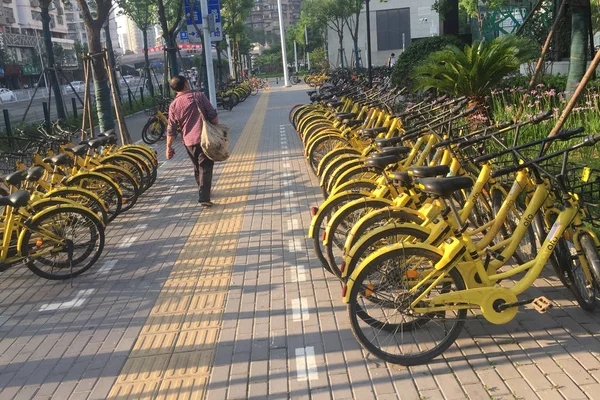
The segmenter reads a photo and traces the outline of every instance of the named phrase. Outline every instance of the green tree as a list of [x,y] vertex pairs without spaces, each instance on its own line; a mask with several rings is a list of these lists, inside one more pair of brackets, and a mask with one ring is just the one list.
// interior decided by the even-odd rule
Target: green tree
[[55,59],[56,65],[61,66],[65,63],[66,59],[66,53],[64,49],[61,45],[57,43],[53,43],[53,51]]
[[415,82],[415,88],[425,90],[434,89],[441,93],[449,94],[457,96],[469,96],[474,102],[483,103],[484,98],[506,75],[519,71],[520,65],[536,57],[539,51],[536,45],[527,39],[520,38],[513,36],[503,36],[490,41],[474,42],[472,46],[465,46],[463,50],[456,46],[452,45],[441,51],[433,53],[421,64],[415,68],[413,75]]
[[77,40],[76,40],[74,44],[75,53],[78,65],[79,68],[83,68],[84,57],[89,53],[88,44],[86,43],[81,44],[81,41]]
[[231,37],[231,48],[234,70],[230,72],[235,75],[236,79],[241,76],[242,70],[242,65],[241,58],[242,54],[247,54],[250,41],[248,37],[249,33],[249,29],[247,28],[246,21],[249,16],[251,11],[255,4],[255,0],[221,0],[221,13],[223,25],[223,32]]
[[76,0],[80,8],[86,29],[91,57],[95,58],[92,64],[94,79],[96,106],[100,130],[107,131],[115,128],[112,107],[112,100],[108,82],[108,74],[103,59],[103,50],[101,42],[101,31],[110,13],[112,6],[111,0],[97,0],[93,1],[83,0]]
[[360,14],[362,9],[364,5],[364,0],[346,0],[348,8],[349,13],[345,19],[346,26],[347,26],[353,41],[355,62],[356,68],[358,68],[360,64],[360,60],[358,44]]
[[[179,74],[179,69],[177,60],[178,50],[176,41],[178,32],[180,28],[180,24],[183,18],[183,2],[179,0],[156,0],[158,19],[162,31],[162,35],[168,58],[169,68],[171,77]],[[168,93],[168,88],[166,87],[165,93]],[[165,80],[167,77],[165,73]]]
[[148,30],[157,23],[157,3],[153,0],[118,0],[118,3],[124,15],[130,18],[134,23],[142,32],[144,57],[144,67],[146,79],[148,80],[148,88],[151,97],[154,97],[154,89],[151,77],[148,50]]
[[466,11],[468,16],[477,20],[480,34],[483,34],[483,24],[485,17],[485,15],[481,13],[480,3],[486,6],[487,10],[495,9],[507,3],[507,0],[459,0],[459,7]]
[[349,16],[351,12],[348,6],[348,2],[353,0],[305,0],[302,4],[302,10],[306,17],[312,21],[317,25],[326,26],[331,29],[337,34],[338,38],[339,49],[338,49],[341,68],[344,68],[344,56],[343,47],[344,29],[346,24],[346,20]]
[[584,75],[587,67],[588,42],[590,9],[590,4],[589,0],[570,0],[569,6],[571,11],[571,34],[570,57],[569,69],[567,81],[567,92],[571,93],[574,91]]

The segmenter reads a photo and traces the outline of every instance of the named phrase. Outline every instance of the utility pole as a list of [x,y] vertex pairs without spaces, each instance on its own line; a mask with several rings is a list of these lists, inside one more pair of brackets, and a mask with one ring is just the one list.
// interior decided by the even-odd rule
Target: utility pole
[[298,60],[297,47],[297,43],[294,39],[294,47],[295,65],[295,69],[296,75],[298,72]]
[[370,18],[370,0],[366,0],[366,18],[367,40],[367,51],[368,73],[368,77],[369,85],[371,88],[373,81],[372,61],[371,46],[371,41]]
[[285,34],[283,20],[282,7],[281,0],[277,0],[278,8],[278,13],[280,29],[281,42],[282,52],[282,58],[284,77],[284,87],[290,87],[291,85],[289,79],[287,64],[287,56],[286,51]]
[[310,48],[309,50],[308,33],[307,28],[305,25],[305,42],[307,66],[308,71],[312,70],[311,69],[310,62],[310,53],[309,55]]
[[234,76],[231,50],[231,46],[230,39],[229,35],[226,35],[227,48],[228,64],[229,62],[230,77],[233,78]]

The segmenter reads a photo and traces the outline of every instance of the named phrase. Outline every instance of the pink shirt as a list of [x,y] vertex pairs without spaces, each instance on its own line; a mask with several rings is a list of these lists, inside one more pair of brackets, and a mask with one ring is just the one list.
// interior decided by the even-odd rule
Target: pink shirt
[[[169,117],[167,131],[168,136],[177,136],[177,128],[181,129],[184,145],[189,146],[199,144],[202,130],[202,119],[196,103],[199,105],[206,119],[211,121],[218,116],[217,112],[212,106],[209,100],[203,93],[189,91],[176,96],[169,106]],[[193,100],[195,95],[196,101]]]

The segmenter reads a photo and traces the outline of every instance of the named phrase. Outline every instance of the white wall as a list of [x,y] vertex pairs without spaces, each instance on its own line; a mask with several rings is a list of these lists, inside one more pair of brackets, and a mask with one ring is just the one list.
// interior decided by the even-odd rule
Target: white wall
[[[386,2],[370,1],[370,11],[372,62],[374,66],[384,66],[392,52],[398,55],[403,49],[379,51],[377,48],[377,23],[376,12],[379,10],[385,10],[403,8],[410,8],[410,26],[412,39],[432,36],[432,34],[438,34],[440,25],[438,13],[431,10],[431,6],[435,0],[390,0]],[[366,13],[364,7],[360,17],[358,45],[361,51],[362,65],[367,67],[367,46]],[[331,65],[339,66],[339,42],[337,33],[329,28],[328,33],[328,54]],[[346,27],[344,34],[344,39],[343,46],[346,58],[352,66],[353,48],[352,36]]]

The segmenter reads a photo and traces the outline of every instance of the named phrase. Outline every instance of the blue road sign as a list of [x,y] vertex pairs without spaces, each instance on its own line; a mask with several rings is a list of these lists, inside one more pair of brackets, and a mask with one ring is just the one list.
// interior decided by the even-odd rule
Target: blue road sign
[[[194,22],[199,28],[202,24],[202,17],[200,4],[200,0],[184,0],[184,10],[190,36],[197,36],[190,33],[195,32],[194,26],[193,28]],[[220,0],[207,0],[208,10],[208,14],[214,14],[215,20],[215,29],[211,33],[211,41],[218,41],[222,40],[222,30],[220,6]]]
[[188,40],[188,32],[186,31],[180,31],[180,40]]

